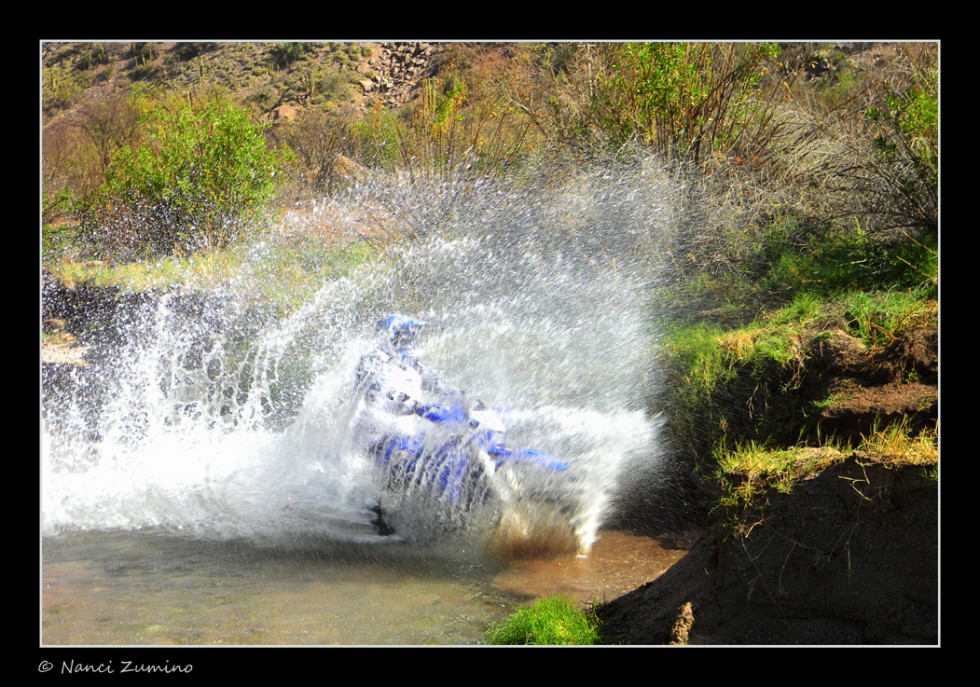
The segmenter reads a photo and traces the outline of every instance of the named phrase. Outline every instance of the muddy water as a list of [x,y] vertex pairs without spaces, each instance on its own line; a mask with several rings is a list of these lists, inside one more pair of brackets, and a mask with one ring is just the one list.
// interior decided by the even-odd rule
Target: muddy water
[[464,645],[481,643],[488,625],[507,616],[515,604],[556,592],[582,602],[612,598],[658,576],[685,553],[661,548],[654,540],[610,531],[603,533],[588,559],[569,555],[544,559],[474,563],[469,556],[423,554],[392,543],[352,546],[321,542],[299,542],[262,546],[251,543],[207,542],[153,533],[78,533],[43,540],[42,645]]
[[492,578],[494,588],[501,591],[535,598],[552,594],[559,594],[583,604],[610,600],[659,576],[680,559],[687,551],[662,548],[657,541],[617,531],[604,531],[588,557],[564,556],[512,561]]

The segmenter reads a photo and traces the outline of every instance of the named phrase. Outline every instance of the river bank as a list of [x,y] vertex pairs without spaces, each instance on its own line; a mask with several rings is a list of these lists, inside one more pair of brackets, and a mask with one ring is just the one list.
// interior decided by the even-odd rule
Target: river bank
[[767,493],[745,517],[745,529],[737,532],[730,523],[716,522],[680,561],[659,578],[598,608],[604,642],[612,644],[771,645],[936,645],[939,640],[939,564],[938,483],[917,466],[890,466],[873,456],[856,453],[799,484],[791,494]]

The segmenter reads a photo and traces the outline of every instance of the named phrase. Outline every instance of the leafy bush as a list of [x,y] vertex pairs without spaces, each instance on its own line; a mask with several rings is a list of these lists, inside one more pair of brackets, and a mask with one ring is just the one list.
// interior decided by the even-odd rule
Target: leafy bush
[[732,43],[656,43],[612,44],[606,48],[606,69],[596,78],[595,117],[610,138],[610,144],[616,149],[634,138],[653,145],[668,158],[700,162],[710,159],[712,154],[749,156],[759,153],[770,134],[771,103],[755,96],[759,89],[760,78],[777,54],[776,44]]
[[172,54],[181,60],[189,60],[211,51],[215,50],[222,44],[218,42],[180,42],[172,49]]
[[[865,111],[873,138],[873,155],[865,162],[863,172],[855,177],[878,203],[873,208],[885,227],[924,230],[924,236],[935,236],[938,232],[938,81],[915,82],[905,89],[885,93],[883,97],[869,105]],[[869,181],[879,182],[873,187]]]
[[114,149],[106,173],[105,183],[87,200],[82,216],[82,233],[107,257],[122,259],[222,247],[235,238],[247,222],[255,218],[274,192],[276,174],[287,154],[284,149],[268,149],[261,125],[252,122],[247,109],[234,107],[224,101],[214,100],[198,109],[184,102],[144,103],[138,121],[140,141]]
[[491,644],[506,645],[592,645],[598,640],[598,620],[594,613],[586,613],[575,608],[570,601],[559,596],[551,596],[536,600],[530,607],[521,608],[486,633]]
[[286,67],[307,54],[316,50],[319,44],[314,42],[285,42],[274,44],[270,50],[270,55],[272,59],[273,63],[276,67]]

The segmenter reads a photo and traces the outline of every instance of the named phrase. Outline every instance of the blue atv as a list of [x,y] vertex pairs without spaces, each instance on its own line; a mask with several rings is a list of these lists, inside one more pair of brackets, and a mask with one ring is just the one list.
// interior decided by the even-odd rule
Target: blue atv
[[[568,463],[537,449],[508,447],[503,441],[504,424],[499,412],[477,401],[468,405],[462,392],[446,384],[419,364],[414,356],[415,333],[425,323],[403,316],[389,314],[378,323],[384,337],[380,347],[363,357],[358,367],[358,386],[363,396],[362,431],[379,436],[367,448],[380,475],[385,492],[396,499],[426,499],[461,517],[495,499],[503,503],[516,501],[528,495],[524,485],[512,469],[500,470],[506,466],[523,465],[524,469],[556,473],[568,470]],[[372,509],[377,517],[374,523],[380,535],[395,533],[388,514],[380,503]],[[422,395],[436,396],[440,403],[421,403]]]

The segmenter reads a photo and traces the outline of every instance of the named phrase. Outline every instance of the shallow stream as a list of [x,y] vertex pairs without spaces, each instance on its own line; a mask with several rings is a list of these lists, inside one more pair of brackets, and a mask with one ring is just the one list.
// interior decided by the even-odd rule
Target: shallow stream
[[45,539],[42,591],[42,645],[480,645],[490,624],[506,617],[516,604],[557,592],[580,603],[613,598],[653,578],[674,563],[684,552],[662,549],[654,540],[606,530],[585,559],[571,555],[500,562],[473,563],[435,556],[381,541],[375,546],[309,542],[264,549],[245,542],[209,542],[146,532],[89,532]]

